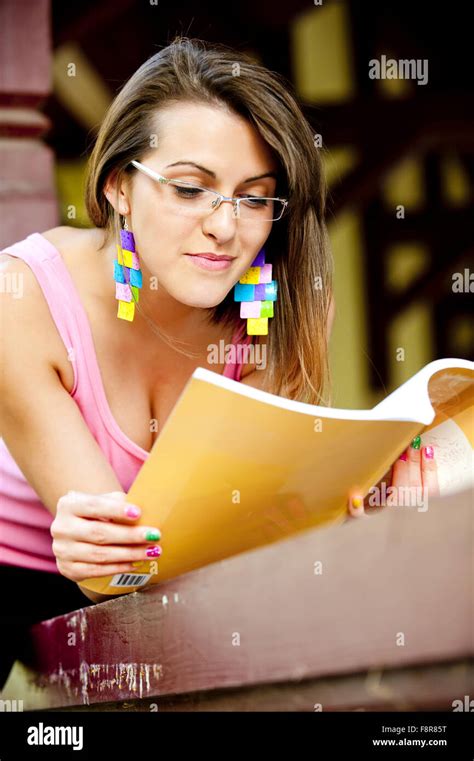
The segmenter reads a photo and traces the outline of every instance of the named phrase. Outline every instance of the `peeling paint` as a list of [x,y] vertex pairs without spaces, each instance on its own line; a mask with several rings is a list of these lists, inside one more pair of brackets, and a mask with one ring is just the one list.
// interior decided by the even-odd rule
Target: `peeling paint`
[[77,694],[75,690],[72,689],[72,672],[64,671],[61,662],[57,671],[47,677],[41,677],[40,680],[36,679],[30,680],[38,686],[43,686],[44,682],[51,684],[60,684],[63,689],[65,690],[68,697],[73,697],[73,695]]
[[[56,684],[61,688],[65,690],[69,698],[81,696],[82,704],[89,705],[89,695],[91,691],[101,694],[106,694],[114,688],[136,694],[140,698],[149,694],[154,684],[162,678],[163,674],[162,664],[134,663],[102,664],[89,664],[82,660],[79,669],[70,669],[65,671],[60,662],[58,670],[53,672],[36,682],[38,687]],[[114,695],[114,699],[121,699]]]
[[87,615],[85,609],[80,609],[71,616],[66,620],[66,625],[70,628],[79,628],[81,641],[85,642],[88,625]]
[[[81,661],[80,668],[80,680],[82,700],[83,704],[89,705],[89,669],[87,664],[85,661]],[[91,675],[93,673],[92,668],[90,671]]]

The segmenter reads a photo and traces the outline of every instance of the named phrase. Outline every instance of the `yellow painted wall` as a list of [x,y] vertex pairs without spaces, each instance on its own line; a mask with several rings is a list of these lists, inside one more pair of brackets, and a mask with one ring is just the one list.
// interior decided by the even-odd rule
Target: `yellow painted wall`
[[[358,214],[346,212],[329,226],[335,264],[335,286],[336,312],[330,353],[333,382],[333,404],[338,407],[357,408],[371,407],[434,358],[433,336],[430,303],[415,304],[395,321],[388,337],[391,381],[384,392],[374,393],[368,386],[370,366],[375,359],[368,354],[367,337],[367,306],[365,293],[361,235]],[[353,75],[349,19],[345,1],[311,8],[296,18],[292,30],[292,60],[296,91],[303,102],[325,106],[351,99],[357,96]],[[419,157],[406,157],[389,175],[383,185],[383,196],[388,208],[392,208],[395,216],[397,206],[402,204],[407,212],[424,204],[424,191]],[[388,253],[387,281],[395,291],[409,284],[429,263],[428,253],[417,242],[394,246]],[[452,204],[467,203],[468,183],[455,156],[447,156],[442,168],[446,184],[445,201]],[[358,159],[349,145],[330,152],[323,152],[329,185],[350,170]],[[406,83],[382,79],[377,85],[384,89],[384,97],[402,97],[407,91]],[[400,361],[400,348],[404,348],[404,358]],[[458,330],[462,342],[463,325]]]
[[88,227],[90,224],[87,215],[84,202],[84,182],[86,163],[85,159],[76,159],[78,160],[61,161],[56,163],[55,171],[56,173],[56,182],[61,219],[61,224],[79,227]]

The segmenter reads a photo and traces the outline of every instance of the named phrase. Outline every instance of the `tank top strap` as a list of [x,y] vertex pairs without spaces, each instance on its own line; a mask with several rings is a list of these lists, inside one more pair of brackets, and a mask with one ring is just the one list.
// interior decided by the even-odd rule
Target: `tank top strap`
[[2,249],[0,253],[7,254],[20,258],[27,263],[33,272],[40,286],[52,316],[54,322],[71,360],[74,371],[74,387],[71,394],[75,392],[77,385],[77,375],[74,354],[74,347],[80,346],[80,333],[77,316],[82,310],[82,305],[66,265],[57,249],[43,236],[39,233],[32,233],[22,240]]

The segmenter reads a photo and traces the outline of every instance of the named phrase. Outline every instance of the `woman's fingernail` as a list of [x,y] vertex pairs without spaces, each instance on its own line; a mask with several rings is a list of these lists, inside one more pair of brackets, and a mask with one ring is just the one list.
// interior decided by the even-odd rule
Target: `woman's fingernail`
[[362,499],[359,497],[353,497],[351,500],[353,507],[358,508],[362,506]]
[[404,452],[400,455],[399,459],[405,461],[407,461],[407,456],[406,452]]
[[411,443],[411,447],[417,450],[421,449],[420,448],[421,442],[421,436],[418,435],[413,439]]
[[125,508],[125,515],[128,517],[133,518],[137,518],[140,514],[140,510],[139,508],[132,505],[130,505]]
[[162,551],[161,547],[157,546],[156,547],[152,547],[147,549],[146,552],[146,556],[149,557],[158,557],[161,555]]
[[434,448],[431,446],[427,446],[423,447],[424,456],[428,459],[433,459],[434,457]]
[[148,529],[145,533],[145,539],[148,541],[159,541],[161,537],[161,532],[157,529]]

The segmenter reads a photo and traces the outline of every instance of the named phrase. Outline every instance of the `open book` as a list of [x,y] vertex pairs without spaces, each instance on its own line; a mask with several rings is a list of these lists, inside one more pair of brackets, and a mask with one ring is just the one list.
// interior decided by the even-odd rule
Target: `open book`
[[163,554],[159,559],[139,561],[136,572],[90,579],[80,583],[89,590],[111,595],[134,591],[146,585],[167,580],[213,562],[282,539],[300,531],[331,523],[341,523],[346,519],[348,494],[356,492],[365,497],[417,434],[422,435],[422,445],[434,444],[441,495],[464,488],[473,483],[473,448],[474,362],[458,359],[433,360],[371,410],[336,409],[297,402],[256,389],[202,368],[196,368],[128,493],[127,500],[142,507],[142,525],[154,525],[161,529]]

